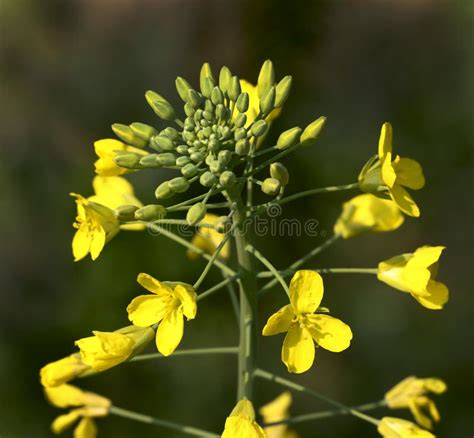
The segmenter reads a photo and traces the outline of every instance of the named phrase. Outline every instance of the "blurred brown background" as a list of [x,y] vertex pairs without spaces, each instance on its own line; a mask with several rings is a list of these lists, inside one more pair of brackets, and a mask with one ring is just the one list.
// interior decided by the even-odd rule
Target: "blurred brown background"
[[[69,191],[91,194],[93,140],[111,136],[110,123],[158,122],[142,97],[145,90],[155,89],[178,104],[173,79],[180,74],[196,84],[200,65],[209,60],[217,69],[224,63],[241,76],[255,82],[261,62],[271,57],[279,75],[292,74],[295,80],[292,94],[268,141],[275,140],[279,132],[297,124],[302,126],[323,114],[329,121],[317,147],[298,152],[285,160],[291,173],[290,190],[354,182],[363,163],[375,150],[381,123],[389,119],[394,126],[396,152],[422,161],[427,179],[426,189],[414,194],[423,212],[420,220],[408,219],[401,229],[391,234],[367,235],[334,245],[311,265],[321,267],[369,267],[386,258],[428,244],[444,244],[448,249],[441,261],[440,279],[450,285],[451,301],[442,312],[428,311],[407,297],[366,276],[325,277],[326,294],[323,304],[351,325],[356,336],[350,349],[341,355],[320,351],[311,371],[295,379],[350,405],[378,400],[388,388],[407,375],[440,376],[448,382],[449,392],[438,401],[443,418],[436,435],[457,438],[474,434],[473,269],[473,130],[473,3],[426,0],[332,1],[104,0],[3,0],[1,4],[1,158],[0,163],[1,236],[0,379],[0,435],[4,438],[50,437],[49,424],[60,411],[45,404],[37,374],[43,364],[70,353],[74,340],[88,335],[91,329],[110,330],[126,325],[125,306],[139,291],[134,279],[141,270],[163,278],[193,282],[204,264],[187,262],[180,247],[147,234],[122,233],[108,245],[98,261],[73,263],[70,248],[74,207]],[[124,365],[104,374],[80,382],[81,386],[111,397],[118,406],[219,431],[235,400],[235,363],[230,357],[184,359],[180,358]],[[233,315],[225,293],[201,304],[197,320],[187,324],[182,347],[232,345],[237,341]],[[335,438],[378,435],[370,425],[348,417],[302,424],[297,429],[302,437]],[[318,218],[322,234],[330,231],[346,193],[292,203],[285,210],[287,217]],[[324,240],[318,237],[295,239],[261,239],[261,248],[281,268]],[[99,421],[100,437],[179,437],[184,435],[111,417]],[[279,356],[282,336],[262,340],[262,366],[285,375]],[[144,172],[131,177],[143,202],[153,202],[153,190],[164,175]],[[284,301],[277,288],[261,304],[262,321]],[[326,407],[297,395],[292,412],[305,413]],[[262,383],[257,392],[257,405],[279,394],[279,388]],[[214,274],[205,281],[208,287],[220,278]]]

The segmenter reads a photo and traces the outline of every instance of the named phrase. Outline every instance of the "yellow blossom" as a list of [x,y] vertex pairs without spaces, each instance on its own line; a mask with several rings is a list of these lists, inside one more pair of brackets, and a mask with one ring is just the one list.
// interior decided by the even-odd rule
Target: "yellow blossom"
[[343,210],[334,227],[334,233],[346,239],[367,231],[382,232],[394,230],[401,226],[404,221],[404,217],[401,213],[395,202],[379,198],[371,194],[363,194],[355,197],[343,204]]
[[269,318],[263,330],[263,336],[270,336],[280,333],[287,332],[282,349],[282,360],[286,365],[289,372],[300,373],[307,371],[313,365],[315,354],[315,344],[333,352],[340,352],[349,347],[352,336],[351,328],[340,320],[327,315],[315,313],[321,303],[324,291],[323,281],[320,275],[314,271],[300,270],[294,275],[291,281],[289,290],[290,294],[290,304],[283,307]]
[[372,159],[363,168],[359,176],[359,183],[362,190],[365,191],[380,194],[387,193],[391,198],[405,214],[416,217],[420,216],[419,208],[404,187],[416,190],[423,188],[425,181],[421,166],[417,161],[407,158],[402,158],[397,155],[392,162],[392,127],[390,123],[384,123],[381,130],[378,148],[378,159]]
[[154,334],[154,330],[148,327],[144,328],[130,326],[118,331],[112,332],[107,332],[93,331],[94,336],[83,338],[75,342],[79,349],[83,362],[91,367],[94,371],[99,372],[113,367],[127,360],[139,351],[153,339]]
[[79,354],[77,353],[50,363],[44,366],[40,371],[41,384],[46,387],[53,387],[61,385],[74,379],[90,369],[90,367],[83,362]]
[[118,152],[129,152],[141,155],[147,155],[147,152],[143,150],[126,144],[116,139],[102,139],[95,142],[94,145],[95,152],[99,158],[94,164],[97,175],[106,177],[123,175],[124,174],[130,172],[130,170],[119,166],[113,160],[117,153]]
[[126,179],[119,177],[95,177],[92,184],[96,194],[86,199],[79,194],[71,193],[71,196],[76,197],[77,214],[74,226],[77,230],[72,241],[72,248],[75,261],[80,260],[85,257],[90,253],[93,260],[97,259],[105,244],[109,241],[119,232],[120,228],[130,230],[144,229],[144,225],[123,225],[121,226],[115,215],[113,210],[121,205],[130,205],[143,206],[140,202],[134,195],[134,191],[132,186]]
[[[262,416],[265,424],[280,422],[289,418],[289,411],[292,401],[292,396],[289,391],[285,391],[272,401],[263,406],[259,410],[259,412]],[[288,429],[287,424],[282,424],[264,428],[267,438],[296,438],[299,436],[293,431]]]
[[133,299],[127,308],[128,316],[135,326],[148,327],[155,324],[159,324],[156,334],[156,345],[159,352],[165,356],[171,355],[175,350],[179,344],[182,338],[184,329],[184,316],[189,320],[194,319],[197,311],[196,298],[196,293],[192,286],[184,283],[176,282],[161,282],[149,275],[144,273],[140,273],[137,279],[138,283],[154,295],[140,295]]
[[95,438],[97,434],[97,430],[93,418],[98,417],[102,417],[108,415],[112,403],[109,399],[93,393],[84,391],[72,385],[65,384],[52,388],[45,388],[45,394],[50,403],[57,407],[64,408],[74,407],[69,413],[61,415],[54,420],[51,427],[54,433],[58,434],[73,426],[77,421],[78,423],[74,431],[74,438]]
[[445,382],[437,378],[418,378],[414,376],[410,376],[400,382],[384,395],[388,406],[393,409],[408,408],[411,412],[420,426],[428,429],[432,429],[433,421],[437,422],[441,419],[435,404],[431,399],[426,396],[427,393],[432,392],[438,394],[444,393],[447,388]]
[[227,419],[226,419],[224,431],[221,436],[223,438],[264,438],[266,437],[265,433],[255,420],[255,412],[252,403],[248,400],[243,399],[238,402]]
[[379,280],[403,292],[410,293],[420,304],[429,309],[437,310],[443,308],[449,297],[449,292],[446,285],[435,280],[438,268],[438,261],[442,252],[445,248],[441,246],[432,247],[430,246],[424,246],[411,253],[403,254],[392,258],[383,262],[379,263],[377,276]]
[[[209,227],[201,226],[196,233],[191,241],[192,244],[207,253],[212,255],[224,238],[224,235],[220,233],[215,229]],[[221,217],[215,215],[210,213],[207,213],[202,221],[205,224],[216,226],[221,221]],[[224,246],[219,254],[219,256],[225,259],[229,258],[230,248],[230,244],[228,241]],[[191,249],[187,251],[188,257],[192,260],[198,259],[199,254]]]
[[[257,88],[258,87],[245,80],[241,79],[240,82],[242,92],[248,93],[249,97],[249,105],[248,109],[245,113],[247,117],[246,127],[250,126],[255,120],[257,116],[260,112],[260,101]],[[268,123],[275,119],[279,116],[281,112],[281,108],[276,108],[270,112],[270,113],[265,119]]]
[[391,417],[383,417],[378,426],[378,432],[385,438],[435,438],[435,435],[423,429],[419,428],[416,424],[409,421],[397,418]]

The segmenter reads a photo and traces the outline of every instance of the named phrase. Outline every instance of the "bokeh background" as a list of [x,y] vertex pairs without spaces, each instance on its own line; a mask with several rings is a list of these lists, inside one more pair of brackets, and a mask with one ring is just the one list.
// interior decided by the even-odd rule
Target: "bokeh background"
[[[428,311],[409,298],[366,276],[326,276],[325,305],[354,328],[355,337],[351,349],[340,355],[319,350],[315,367],[296,380],[351,405],[380,399],[386,390],[407,375],[438,376],[448,381],[449,391],[438,402],[443,419],[436,432],[441,437],[463,438],[474,434],[473,269],[473,117],[473,5],[471,1],[397,0],[378,1],[196,0],[1,0],[1,49],[0,166],[1,222],[0,391],[0,435],[4,438],[38,438],[51,436],[49,424],[59,411],[45,403],[37,377],[41,365],[72,352],[74,340],[88,335],[91,329],[112,330],[127,324],[125,306],[139,291],[134,278],[143,270],[161,278],[194,282],[204,263],[187,261],[181,248],[161,237],[123,232],[108,245],[97,262],[73,263],[70,248],[75,205],[68,192],[91,194],[93,140],[111,136],[111,123],[158,122],[143,98],[144,90],[155,89],[178,105],[173,82],[178,73],[196,84],[200,65],[207,60],[217,68],[225,64],[242,77],[255,81],[262,61],[272,58],[279,77],[291,73],[296,81],[283,115],[274,124],[269,143],[283,130],[326,114],[329,120],[318,145],[284,159],[292,175],[289,191],[353,182],[366,159],[375,151],[381,122],[393,122],[397,152],[422,161],[428,181],[425,189],[415,194],[423,213],[420,220],[407,219],[402,228],[390,234],[364,236],[334,245],[310,265],[316,267],[373,267],[379,261],[425,244],[446,245],[439,277],[449,285],[452,299],[442,312]],[[219,431],[234,402],[236,367],[231,357],[176,359],[124,365],[79,383],[111,398],[118,406]],[[262,237],[259,247],[281,268],[323,241],[349,194],[334,194],[295,202],[285,208],[285,217],[319,220],[319,236],[307,238]],[[197,320],[187,324],[182,347],[234,345],[237,335],[231,307],[224,292],[201,304]],[[302,437],[336,438],[378,436],[371,425],[348,417],[302,424],[296,428]],[[180,437],[184,435],[110,416],[100,421],[100,437]],[[131,177],[143,202],[153,202],[153,188],[169,174],[143,172]],[[286,373],[278,357],[282,336],[262,340],[262,365],[280,374]],[[261,304],[262,321],[285,300],[277,287]],[[303,396],[295,396],[293,413],[306,413],[325,407]],[[257,404],[265,403],[280,392],[279,388],[261,382],[257,392]],[[215,273],[206,279],[206,287],[220,280]]]

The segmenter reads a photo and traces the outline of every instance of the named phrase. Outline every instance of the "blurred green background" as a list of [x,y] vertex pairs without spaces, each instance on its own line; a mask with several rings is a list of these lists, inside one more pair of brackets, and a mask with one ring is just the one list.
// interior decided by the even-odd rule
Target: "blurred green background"
[[[373,267],[379,261],[426,244],[447,246],[438,277],[449,285],[452,299],[442,312],[431,311],[368,276],[325,276],[325,305],[352,326],[355,336],[352,347],[341,355],[319,350],[314,368],[294,379],[350,405],[381,399],[385,391],[407,375],[438,376],[448,381],[449,391],[437,402],[443,416],[436,435],[454,438],[472,436],[474,404],[473,273],[473,117],[473,3],[426,0],[355,1],[219,0],[98,0],[66,1],[2,0],[1,5],[1,155],[0,166],[2,251],[1,256],[0,359],[0,435],[4,438],[50,437],[49,424],[59,411],[44,402],[37,372],[42,365],[72,352],[74,340],[88,335],[92,329],[112,330],[127,324],[125,306],[140,291],[134,279],[141,270],[162,278],[194,282],[204,263],[187,261],[181,248],[163,238],[143,233],[122,233],[106,247],[98,261],[73,263],[70,246],[75,209],[69,191],[91,195],[93,140],[111,136],[111,123],[158,122],[142,96],[147,89],[155,89],[178,105],[173,79],[180,74],[196,84],[200,65],[207,60],[217,68],[226,63],[236,74],[255,82],[261,62],[271,57],[279,76],[293,74],[294,89],[281,117],[274,123],[269,144],[285,129],[327,115],[328,123],[318,145],[284,159],[292,175],[288,191],[353,182],[365,161],[375,150],[381,123],[388,120],[394,127],[396,153],[422,161],[427,180],[426,188],[414,195],[422,210],[421,220],[409,219],[396,233],[367,235],[334,245],[310,265],[314,267]],[[218,431],[234,403],[236,366],[232,357],[180,358],[124,365],[79,383],[110,398],[118,406]],[[319,220],[319,236],[308,238],[261,238],[260,247],[280,269],[324,240],[349,193],[308,198],[286,206],[285,217]],[[230,304],[224,292],[201,304],[197,320],[187,324],[182,347],[235,345],[237,333]],[[373,427],[354,418],[342,417],[295,426],[302,437],[377,437]],[[184,435],[110,416],[99,421],[100,437],[179,437]],[[275,336],[261,341],[261,365],[285,375],[278,353],[283,337]],[[154,188],[168,174],[143,172],[131,177],[143,202],[152,202]],[[262,323],[285,299],[277,287],[261,304]],[[326,407],[303,396],[296,396],[292,412],[305,413]],[[262,382],[257,391],[257,404],[265,403],[280,392],[280,388]],[[220,280],[216,273],[206,278],[206,287]],[[409,417],[401,411],[390,414]]]

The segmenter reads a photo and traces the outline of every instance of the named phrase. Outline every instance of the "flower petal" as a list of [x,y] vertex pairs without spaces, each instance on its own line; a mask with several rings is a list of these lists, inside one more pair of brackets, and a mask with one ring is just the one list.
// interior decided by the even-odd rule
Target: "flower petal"
[[77,410],[73,410],[66,414],[61,415],[56,418],[51,425],[51,430],[52,428],[53,433],[58,434],[63,432],[69,428],[79,419],[80,415]]
[[172,288],[167,285],[163,282],[161,282],[150,275],[145,273],[140,273],[137,278],[137,282],[143,287],[149,291],[160,296],[166,296],[174,294]]
[[420,304],[426,308],[433,310],[438,310],[442,309],[449,299],[449,291],[446,285],[443,283],[432,280],[430,280],[426,289],[428,296],[423,296],[412,294],[412,295]]
[[316,272],[308,270],[301,270],[296,272],[291,281],[289,291],[290,289],[290,301],[296,314],[311,313],[316,311],[320,304],[323,296],[324,290],[322,277]]
[[388,152],[385,156],[382,161],[381,173],[383,182],[388,188],[392,188],[395,183],[396,179],[396,174],[391,162],[392,158],[392,156],[391,152]]
[[341,352],[349,347],[353,335],[350,327],[339,319],[326,315],[314,314],[312,315],[307,315],[306,319],[311,323],[307,327],[307,328],[315,342],[322,347],[333,352]]
[[309,332],[305,329],[296,324],[294,324],[287,333],[283,344],[281,357],[289,372],[298,373],[302,373],[308,370],[313,365],[315,354],[315,347],[314,342]]
[[396,173],[397,179],[397,183],[403,186],[405,186],[411,189],[418,190],[424,187],[425,183],[425,179],[423,173],[421,165],[415,160],[407,158],[403,158],[397,157],[393,164],[394,169]]
[[168,356],[172,354],[178,346],[183,336],[184,324],[184,319],[182,310],[178,308],[170,312],[159,324],[156,336],[156,342],[158,351],[165,356]]
[[106,242],[106,234],[105,230],[101,227],[92,230],[92,238],[90,247],[90,251],[92,260],[96,260],[100,254],[104,247]]
[[286,305],[278,310],[277,312],[270,316],[267,322],[262,331],[263,336],[270,336],[285,332],[287,332],[290,328],[293,317],[295,316],[291,305]]
[[111,176],[107,177],[95,176],[92,183],[96,195],[87,199],[89,200],[106,206],[111,209],[115,209],[121,205],[134,205],[138,207],[142,207],[142,203],[134,196],[134,190],[132,185],[124,178],[117,176]]
[[382,126],[379,139],[378,150],[379,160],[383,161],[387,153],[391,153],[392,149],[392,140],[393,136],[391,123],[385,122]]
[[183,312],[187,319],[190,320],[195,318],[197,310],[196,299],[196,292],[192,286],[184,283],[180,284],[177,284],[174,289],[173,294],[178,298],[180,302],[183,307]]
[[74,438],[95,438],[97,435],[97,428],[93,419],[86,417],[84,419],[83,417],[74,431]]
[[424,246],[419,248],[413,253],[413,257],[408,261],[407,266],[415,266],[424,268],[428,268],[434,264],[437,263],[445,247],[441,246]]
[[91,244],[91,237],[88,231],[87,227],[79,227],[74,236],[72,242],[72,250],[74,258],[74,261],[78,261],[86,257],[90,250]]
[[168,301],[161,298],[163,297],[152,295],[141,295],[134,298],[127,307],[128,317],[133,324],[142,327],[148,327],[156,323],[160,322],[169,310]]
[[389,193],[392,198],[403,212],[409,216],[418,217],[420,216],[420,211],[418,207],[410,195],[402,186],[398,184],[394,184],[394,186],[390,189]]

